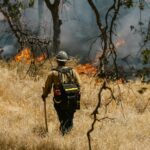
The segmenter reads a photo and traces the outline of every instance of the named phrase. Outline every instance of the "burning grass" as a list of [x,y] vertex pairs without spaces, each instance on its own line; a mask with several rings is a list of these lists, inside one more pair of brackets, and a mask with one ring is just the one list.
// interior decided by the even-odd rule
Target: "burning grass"
[[40,55],[40,56],[34,58],[34,55],[32,54],[34,53],[32,53],[30,48],[24,48],[22,51],[15,56],[15,61],[18,62],[23,62],[27,64],[30,64],[33,59],[33,57],[35,62],[37,62],[37,63],[42,61],[45,60],[46,56],[46,54],[44,54],[44,53]]
[[84,65],[78,65],[76,68],[77,72],[80,74],[93,75],[95,75],[97,73],[97,69],[93,66],[90,64],[86,64]]
[[[0,69],[1,76],[0,81],[0,149],[6,150],[11,149],[28,149],[30,150],[35,149],[39,150],[44,149],[68,150],[73,149],[81,150],[88,149],[88,143],[86,134],[91,125],[93,118],[90,114],[91,114],[95,107],[97,102],[97,97],[102,81],[86,75],[84,74],[81,75],[82,87],[81,109],[75,113],[73,130],[63,138],[59,132],[59,124],[54,107],[53,109],[52,95],[48,96],[47,102],[48,122],[49,132],[46,136],[44,132],[44,120],[43,103],[41,99],[42,87],[49,72],[50,68],[50,64],[48,60],[42,67],[39,73],[39,77],[36,81],[32,78],[24,75],[28,69],[29,65],[20,64],[18,67],[15,62],[11,62],[10,64],[5,64],[1,62]],[[117,100],[121,99],[122,105],[119,102],[118,105],[114,102],[109,105],[106,112],[105,104],[110,97],[107,91],[103,91],[102,106],[99,110],[98,119],[107,116],[115,120],[106,120],[97,123],[94,132],[92,132],[92,146],[94,150],[104,149],[105,150],[127,149],[148,150],[150,146],[150,107],[149,103],[150,99],[150,85],[142,83],[139,81],[131,81],[127,83],[117,82],[110,82],[109,84],[112,88]],[[76,62],[71,62],[69,66],[75,66]],[[55,62],[52,62],[52,66],[54,66]],[[20,71],[17,70],[20,66]]]

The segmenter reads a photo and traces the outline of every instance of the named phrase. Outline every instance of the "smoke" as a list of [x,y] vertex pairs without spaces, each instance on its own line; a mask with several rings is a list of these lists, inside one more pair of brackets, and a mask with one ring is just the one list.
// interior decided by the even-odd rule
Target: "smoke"
[[3,17],[2,13],[0,13],[0,21],[1,21],[5,20],[4,15]]
[[[140,21],[138,16],[140,15],[139,9],[134,9],[130,11],[131,12],[121,18],[120,21],[120,25],[118,27],[118,32],[117,30],[118,36],[118,38],[123,38],[125,40],[125,44],[120,48],[118,49],[118,53],[120,57],[124,57],[128,55],[137,56],[139,54],[140,50],[140,45],[142,45],[143,39],[144,37],[142,35],[141,30],[139,25]],[[150,10],[146,9],[148,10],[143,11],[142,14],[142,20],[140,20],[144,23],[143,25],[144,27],[148,27],[148,25],[150,17],[149,12],[150,14]],[[146,36],[146,30],[142,29]],[[131,28],[133,27],[134,29]]]
[[[62,15],[61,16],[63,21],[61,39],[62,43],[62,47],[67,50],[72,54],[75,56],[80,56],[85,62],[89,55],[90,54],[90,59],[94,58],[95,54],[101,50],[100,40],[95,40],[95,38],[91,38],[97,36],[100,34],[96,24],[95,16],[93,13],[86,0],[75,0],[77,1],[73,1],[68,4],[64,4],[63,11]],[[119,19],[118,20],[117,30],[116,32],[117,36],[113,38],[116,39],[120,39],[120,38],[125,40],[125,44],[121,46],[117,49],[117,52],[119,60],[129,55],[130,55],[130,59],[127,60],[131,63],[135,64],[140,62],[140,48],[143,43],[143,38],[144,38],[140,30],[139,22],[142,21],[144,23],[141,27],[144,32],[146,32],[147,31],[142,28],[147,28],[150,17],[150,9],[146,6],[143,11],[140,12],[139,8],[138,7],[129,9],[125,9],[121,10]],[[107,10],[110,6],[112,3],[112,1],[97,1],[95,0],[96,5],[102,13],[101,12],[101,17],[104,18]],[[91,44],[95,42],[94,41],[96,41],[95,43],[92,48],[91,48]],[[131,26],[133,26],[135,30],[131,30]],[[90,49],[90,47],[91,49],[91,53],[90,53],[89,53]],[[141,21],[140,19],[140,14],[141,16]]]
[[[100,34],[97,26],[95,16],[92,10],[87,2],[87,0],[81,0],[83,1],[77,0],[72,1],[70,0],[69,3],[64,4],[63,9],[62,7],[63,12],[61,16],[61,17],[63,21],[61,38],[62,44],[63,49],[70,51],[68,52],[74,56],[77,56],[84,60],[85,61],[94,58],[95,55],[97,51],[101,49],[99,40],[96,40],[96,37]],[[108,7],[108,3],[111,3],[111,1],[106,0],[104,1],[95,1],[97,6],[105,12],[106,11]]]
[[[121,46],[121,47],[117,49],[118,59],[119,64],[125,65],[124,66],[124,67],[129,69],[132,67],[140,69],[141,68],[144,66],[150,67],[149,66],[150,64],[144,65],[143,65],[142,61],[141,57],[142,59],[141,53],[143,49],[147,46],[150,47],[150,45],[148,44],[144,46],[144,40],[147,34],[148,26],[148,24],[150,20],[150,10],[148,9],[144,9],[146,10],[139,12],[141,11],[137,8],[135,8],[131,10],[130,9],[129,13],[121,17],[117,32],[118,38],[121,38],[125,40],[125,44]],[[140,17],[140,12],[141,14],[141,20]],[[130,65],[130,68],[129,65],[128,66],[129,63]]]
[[17,52],[17,46],[15,45],[7,45],[3,47],[4,52],[1,54],[1,57],[5,59],[6,60],[8,60],[12,58],[12,56],[14,56]]
[[[100,34],[96,24],[95,16],[92,10],[86,0],[62,0],[60,6],[60,19],[62,20],[61,33],[61,49],[66,50],[70,55],[79,57],[84,60],[88,60],[89,55],[91,60],[94,58],[97,52],[101,50],[100,41],[93,38]],[[137,54],[139,50],[142,43],[142,36],[140,32],[135,32],[135,30],[131,30],[131,26],[134,26],[134,29],[139,29],[139,20],[140,14],[138,8],[133,8],[124,10],[121,11],[117,29],[116,34],[117,32],[117,37],[114,39],[122,38],[125,40],[125,44],[119,48],[118,48],[117,52],[119,57],[122,58],[130,54],[134,57],[139,57]],[[22,19],[22,24],[37,36],[41,38],[48,38],[52,39],[53,31],[52,27],[51,15],[45,4],[43,0],[37,0],[33,8],[29,8],[24,11]],[[100,1],[98,0],[94,0],[95,4],[101,11],[101,15],[102,19],[104,18],[106,11],[109,7],[112,4],[113,0],[104,0]],[[4,38],[0,37],[0,47],[7,47],[7,45],[12,45],[14,48],[16,44],[16,40],[14,40],[14,35],[9,38],[10,42],[3,40],[7,37],[2,36]],[[142,22],[144,22],[144,27],[147,27],[150,16],[150,10],[147,6],[142,12]],[[0,13],[0,30],[2,26],[1,18],[3,18]],[[15,48],[10,49],[11,53],[16,52]],[[147,0],[148,4],[149,0]],[[93,46],[90,45],[93,44]]]

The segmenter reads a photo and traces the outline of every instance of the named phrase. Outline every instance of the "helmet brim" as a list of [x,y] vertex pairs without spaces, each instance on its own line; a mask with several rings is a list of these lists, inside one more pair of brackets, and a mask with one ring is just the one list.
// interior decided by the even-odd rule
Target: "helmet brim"
[[69,60],[63,59],[57,59],[57,61],[63,62],[67,62]]

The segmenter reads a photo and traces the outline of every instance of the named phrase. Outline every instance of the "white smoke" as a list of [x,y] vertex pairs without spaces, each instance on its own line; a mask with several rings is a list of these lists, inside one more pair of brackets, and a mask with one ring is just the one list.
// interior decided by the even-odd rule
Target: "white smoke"
[[[118,34],[119,38],[123,38],[125,40],[125,44],[120,48],[118,49],[118,53],[120,57],[124,57],[128,55],[136,56],[140,51],[140,45],[142,45],[143,40],[143,36],[142,38],[139,25],[139,16],[140,14],[139,9],[133,9],[132,11],[123,17],[122,17],[120,21],[120,25],[118,27]],[[150,18],[149,12],[150,14],[150,10],[146,9],[148,10],[143,11],[142,14],[142,20],[141,20],[144,24],[145,27],[148,27],[148,23]],[[133,28],[135,29],[131,30],[131,26],[135,27]],[[134,30],[137,29],[137,31]]]
[[5,19],[2,13],[0,13],[0,21],[6,20]]
[[[94,13],[93,12],[86,0],[64,0],[60,5],[60,19],[62,20],[61,33],[61,48],[66,50],[74,56],[81,56],[87,59],[87,55],[89,51],[91,43],[96,39],[92,39],[100,34],[97,27]],[[140,34],[131,31],[130,27],[132,24],[135,28],[139,28],[138,24],[139,20],[139,9],[135,8],[131,8],[131,10],[127,9],[121,12],[117,32],[118,38],[122,38],[126,41],[125,45],[118,49],[118,54],[121,58],[129,54],[134,55],[138,52],[139,48],[139,44],[142,42],[142,38]],[[44,38],[48,38],[52,39],[53,29],[51,15],[45,4],[43,0],[37,0],[33,8],[27,8],[23,14],[22,21],[23,24],[26,24],[26,27],[32,31],[38,36]],[[111,4],[113,0],[104,0],[100,1],[98,0],[94,0],[96,5],[102,12],[101,14],[103,19],[106,11]],[[150,17],[150,9],[145,8],[142,12],[142,20],[145,24],[143,25],[147,27],[148,20]],[[94,45],[92,49],[91,57],[94,57],[97,51],[101,49],[99,40]],[[3,47],[7,45],[7,42],[1,42],[2,39],[0,39],[0,47]],[[14,42],[12,37],[12,43]],[[150,0],[147,0],[148,3]],[[12,51],[12,49],[9,50]],[[1,19],[1,14],[0,17]]]
[[7,45],[3,47],[4,52],[1,54],[1,57],[7,60],[7,59],[11,59],[12,56],[15,56],[13,55],[17,53],[16,45]]

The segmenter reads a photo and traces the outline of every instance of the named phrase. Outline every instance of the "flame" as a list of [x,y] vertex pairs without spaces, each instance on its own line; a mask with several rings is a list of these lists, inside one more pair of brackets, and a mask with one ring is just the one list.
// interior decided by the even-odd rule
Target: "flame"
[[83,74],[92,75],[96,74],[98,70],[93,66],[90,64],[88,64],[82,65],[81,64],[77,66],[76,69],[79,74]]
[[37,62],[40,62],[46,59],[46,54],[43,54],[38,57],[36,59]]
[[[22,51],[15,56],[15,61],[17,62],[21,62],[22,61],[26,63],[27,64],[29,64],[33,58],[33,54],[31,53],[31,49],[29,48],[24,48]],[[46,54],[44,54],[40,55],[40,56],[35,58],[36,63],[37,62],[40,62],[46,59]]]
[[115,43],[116,48],[120,48],[119,47],[124,45],[126,43],[124,39],[120,38],[121,39],[118,39]]
[[22,51],[15,56],[15,61],[19,62],[24,61],[27,63],[30,63],[32,57],[30,48],[24,48]]
[[[124,39],[123,38],[119,38],[119,40],[118,38],[114,44],[116,48],[118,48],[122,46],[126,43]],[[98,64],[99,60],[99,59],[102,55],[102,50],[101,52],[97,52],[97,53],[93,62],[93,64]]]
[[120,84],[125,84],[126,82],[125,78],[121,78],[117,80],[117,83]]

